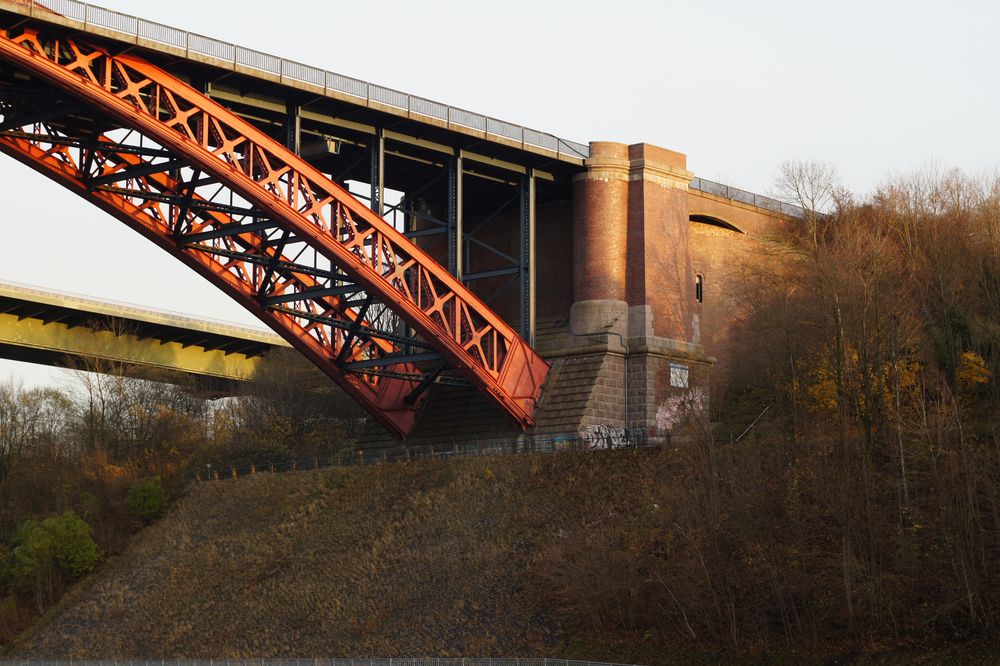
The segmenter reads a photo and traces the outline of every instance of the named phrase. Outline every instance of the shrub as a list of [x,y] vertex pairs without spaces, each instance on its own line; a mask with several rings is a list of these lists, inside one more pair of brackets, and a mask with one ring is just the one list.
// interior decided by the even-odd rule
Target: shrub
[[13,541],[13,564],[12,569],[15,582],[21,584],[27,584],[37,578],[44,578],[48,580],[54,573],[54,552],[52,534],[43,528],[42,523],[35,519],[29,519],[21,524],[16,531]]
[[31,519],[21,524],[15,533],[11,572],[15,585],[22,589],[33,591],[40,612],[57,599],[64,585],[90,572],[102,556],[91,534],[91,527],[72,511],[67,511],[61,515],[49,517],[42,521]]
[[129,489],[126,499],[126,504],[133,516],[147,524],[165,515],[167,508],[168,502],[166,493],[158,477],[145,481],[138,482]]
[[92,571],[100,557],[100,552],[93,538],[90,525],[70,510],[63,514],[45,519],[40,526],[52,536],[53,555],[61,573],[71,580],[78,578]]
[[101,555],[92,536],[90,526],[72,511],[67,511],[61,515],[49,517],[42,521],[31,519],[21,524],[14,537],[13,564],[13,577],[22,580],[40,573],[41,569],[56,567],[59,573],[68,579],[75,579],[91,571]]

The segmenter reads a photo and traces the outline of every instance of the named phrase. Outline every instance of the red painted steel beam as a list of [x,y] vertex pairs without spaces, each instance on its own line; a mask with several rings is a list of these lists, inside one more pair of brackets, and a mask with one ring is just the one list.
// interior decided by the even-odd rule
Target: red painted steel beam
[[[81,177],[78,162],[67,148],[42,147],[35,141],[0,134],[0,150],[62,185],[118,219],[151,240],[212,282],[250,311],[267,323],[324,371],[329,371],[327,346],[306,331],[294,318],[264,309],[256,297],[258,285],[243,272],[236,272],[206,252],[179,250],[166,221],[170,218],[165,211],[152,205],[139,206],[125,197],[104,191],[92,191]],[[417,386],[414,381],[390,380],[367,382],[338,372],[330,375],[343,389],[393,432],[402,437],[413,426],[414,410],[404,402],[405,396]],[[167,193],[173,182],[161,175],[146,178],[152,188]],[[292,274],[286,279],[299,281],[302,290],[313,288],[314,283],[308,275]],[[123,164],[134,163],[135,155],[113,154]],[[244,242],[260,247],[260,239],[244,233]],[[365,351],[361,348],[353,351],[352,358],[361,357]],[[260,255],[268,257],[268,250],[264,248]],[[398,352],[389,345],[387,351]],[[216,213],[218,219],[226,217]]]
[[[0,59],[83,102],[99,114],[141,134],[168,153],[173,162],[182,163],[222,185],[337,268],[394,313],[441,355],[447,367],[459,372],[523,427],[533,424],[532,414],[549,367],[511,328],[444,269],[392,227],[317,170],[238,117],[158,67],[131,55],[114,55],[97,46],[38,32],[29,26],[0,32]],[[244,255],[224,262],[222,250],[208,258],[180,243],[170,219],[172,209],[165,203],[158,208],[149,197],[182,194],[183,184],[154,169],[133,168],[124,188],[93,188],[87,180],[138,165],[147,158],[106,148],[110,137],[102,140],[96,174],[88,173],[84,147],[61,149],[54,140],[13,134],[1,136],[0,149],[48,176],[146,235],[223,289],[298,348],[399,436],[405,437],[413,424],[415,408],[407,402],[414,380],[345,372],[337,359],[349,339],[338,326],[319,326],[261,304],[259,264],[247,260],[247,251],[263,261],[276,259],[263,232],[253,231],[228,238]],[[309,301],[333,324],[352,323],[361,315],[357,304],[334,296]],[[350,358],[368,359],[400,354],[390,339],[376,336],[350,354]],[[289,269],[284,272],[281,290],[302,291],[311,288],[305,272]],[[189,227],[218,228],[232,221],[202,212],[187,221]],[[402,363],[393,373],[406,376],[413,368]]]

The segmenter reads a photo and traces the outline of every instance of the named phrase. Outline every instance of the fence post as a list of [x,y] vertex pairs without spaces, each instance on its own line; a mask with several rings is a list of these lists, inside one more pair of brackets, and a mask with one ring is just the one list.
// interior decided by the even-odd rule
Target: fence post
[[273,462],[271,463],[269,463],[270,469],[270,473],[273,474],[275,473],[275,466]]
[[251,466],[251,472],[250,470],[251,475],[256,475],[256,466],[257,465],[253,464]]

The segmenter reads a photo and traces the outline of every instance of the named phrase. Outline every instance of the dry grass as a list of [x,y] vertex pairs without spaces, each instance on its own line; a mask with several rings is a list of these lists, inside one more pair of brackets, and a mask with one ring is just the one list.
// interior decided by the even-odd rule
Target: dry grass
[[[18,650],[19,655],[41,657],[234,657],[414,655],[553,655],[560,641],[558,619],[544,609],[532,573],[538,554],[559,530],[559,522],[582,510],[578,493],[552,492],[560,484],[572,489],[580,456],[566,454],[544,458],[520,457],[406,464],[257,477],[197,486],[165,519],[140,534],[125,554],[105,567],[91,589]],[[629,454],[619,464],[635,464]]]
[[[995,656],[996,625],[987,610],[997,608],[995,545],[982,566],[981,623],[969,621],[962,579],[950,564],[954,551],[935,546],[953,538],[951,514],[932,511],[952,495],[934,488],[955,488],[947,470],[913,488],[921,529],[898,532],[893,478],[881,472],[871,482],[870,532],[881,561],[852,550],[851,606],[845,602],[839,501],[853,516],[856,480],[841,488],[837,461],[818,440],[800,448],[770,438],[738,445],[435,461],[253,477],[196,486],[162,521],[138,534],[123,555],[109,562],[14,653],[18,656],[54,658],[472,656],[545,656],[649,664],[742,662],[807,663],[836,657],[846,662],[876,654],[898,664],[924,654],[975,656]],[[995,507],[995,450],[978,456],[984,506]],[[978,514],[997,524],[991,509]]]

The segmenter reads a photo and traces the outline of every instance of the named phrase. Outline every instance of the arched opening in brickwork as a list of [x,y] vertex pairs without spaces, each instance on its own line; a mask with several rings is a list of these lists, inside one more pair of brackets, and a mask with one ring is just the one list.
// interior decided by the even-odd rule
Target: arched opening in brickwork
[[739,233],[745,233],[744,231],[734,225],[719,218],[708,215],[698,214],[691,214],[689,217],[690,221],[714,226],[730,230]]

